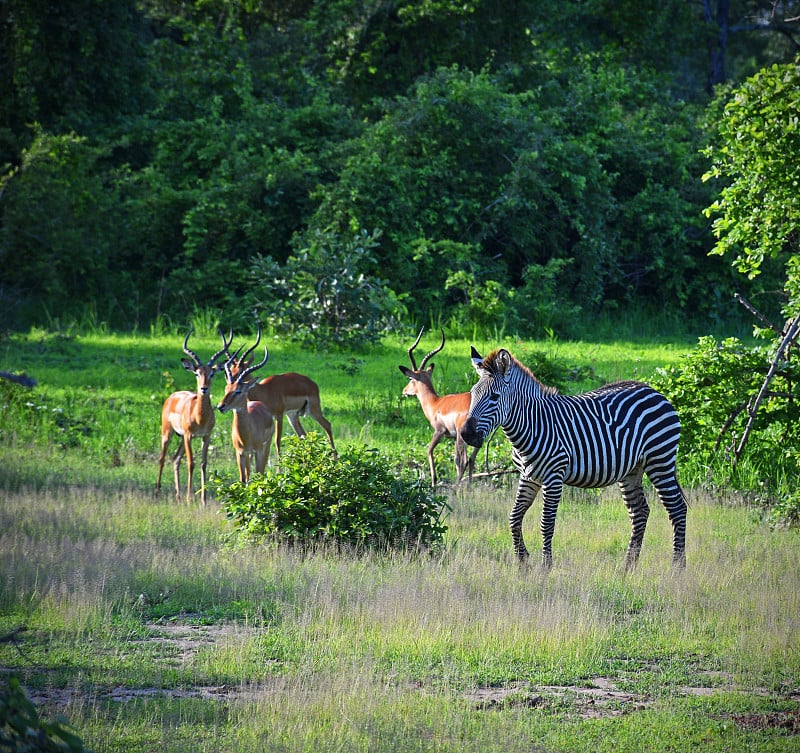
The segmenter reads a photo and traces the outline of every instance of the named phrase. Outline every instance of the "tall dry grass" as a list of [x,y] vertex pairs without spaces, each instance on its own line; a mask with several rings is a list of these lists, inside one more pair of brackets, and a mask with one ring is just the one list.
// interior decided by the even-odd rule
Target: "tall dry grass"
[[[432,555],[362,553],[355,557],[324,548],[307,553],[272,547],[230,548],[224,544],[225,521],[212,505],[204,509],[154,499],[142,491],[60,486],[44,490],[18,489],[7,493],[0,507],[0,631],[24,623],[30,628],[23,655],[10,646],[0,647],[0,665],[16,670],[43,698],[58,698],[98,750],[200,750],[255,750],[269,741],[269,750],[531,750],[529,731],[535,727],[555,750],[567,750],[589,730],[582,722],[567,735],[558,732],[557,717],[575,721],[575,707],[562,700],[547,700],[536,715],[540,687],[583,687],[603,677],[650,705],[637,719],[664,726],[694,716],[696,701],[684,701],[685,687],[706,686],[712,699],[790,698],[800,678],[800,575],[796,532],[767,530],[745,507],[694,493],[689,513],[687,570],[671,571],[671,530],[664,511],[655,501],[639,567],[626,577],[621,566],[629,530],[625,508],[616,492],[569,492],[559,512],[554,546],[555,568],[546,575],[535,565],[522,569],[512,556],[506,519],[514,487],[475,484],[452,493],[447,546]],[[506,689],[509,714],[476,717],[475,691],[489,688]],[[536,510],[525,523],[531,551],[538,546]],[[185,626],[190,637],[176,641],[163,632],[170,625]],[[109,690],[122,686],[131,694],[125,702],[108,701]],[[223,688],[214,700],[203,699],[196,689]],[[204,624],[211,632],[201,640],[191,638]],[[620,750],[636,750],[632,732],[629,745],[619,738]]]

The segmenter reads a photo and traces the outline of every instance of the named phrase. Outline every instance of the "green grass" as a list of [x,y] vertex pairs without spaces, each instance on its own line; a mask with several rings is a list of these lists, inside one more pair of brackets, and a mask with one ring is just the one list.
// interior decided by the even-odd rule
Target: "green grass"
[[[1,446],[22,448],[34,442],[52,452],[79,450],[75,474],[99,472],[105,478],[144,479],[141,470],[156,463],[160,446],[160,409],[165,398],[176,389],[195,389],[194,378],[180,366],[182,335],[113,335],[100,332],[75,336],[34,331],[0,340],[0,369],[27,373],[39,381],[36,390],[28,391],[0,382],[0,404],[6,403],[11,409],[0,429]],[[403,457],[422,469],[428,469],[424,450],[432,434],[416,399],[401,397],[406,380],[397,367],[408,362],[407,349],[413,340],[390,339],[365,354],[318,353],[274,338],[266,338],[271,357],[261,374],[297,371],[308,375],[320,385],[323,411],[332,424],[337,442],[364,442]],[[673,362],[694,345],[691,341],[655,344],[626,341],[595,344],[556,341],[528,342],[509,341],[500,343],[480,341],[474,343],[483,354],[502,344],[524,361],[538,353],[567,367],[578,367],[590,377],[567,385],[569,391],[578,391],[621,378],[646,378],[656,368]],[[475,381],[467,341],[448,340],[445,351],[434,359],[437,390],[441,393],[467,391]],[[218,415],[212,441],[211,464],[214,469],[233,474],[236,470],[230,443],[230,419]],[[208,358],[222,345],[218,336],[193,336],[190,345],[201,358]],[[436,452],[442,478],[452,478],[452,451],[445,443]],[[490,451],[493,464],[508,458],[508,453],[496,439]],[[222,375],[217,375],[212,386],[212,401],[216,404],[222,393]],[[439,343],[426,337],[419,347],[422,353]],[[303,422],[307,430],[320,429],[310,417]],[[172,472],[165,468],[165,478],[169,483]],[[47,473],[61,473],[57,465]]]
[[[797,566],[797,532],[766,528],[736,495],[690,490],[686,572],[671,572],[671,530],[664,510],[655,500],[639,568],[627,577],[621,567],[629,532],[626,511],[615,490],[568,492],[560,508],[554,544],[555,567],[548,575],[513,561],[507,523],[514,488],[509,476],[448,490],[449,528],[444,549],[431,556],[366,553],[355,557],[325,548],[303,553],[275,546],[233,548],[225,543],[228,524],[212,502],[204,508],[154,496],[160,403],[169,389],[191,386],[179,364],[180,338],[93,335],[63,342],[52,336],[5,341],[0,346],[0,368],[25,370],[41,382],[35,391],[11,395],[0,429],[0,634],[25,624],[21,645],[0,644],[0,671],[18,673],[46,715],[65,714],[95,751],[437,751],[559,752],[568,751],[795,751],[798,743],[800,572]],[[338,445],[364,438],[426,471],[425,449],[430,433],[416,401],[400,399],[407,343],[389,341],[354,365],[350,356],[316,354],[273,342],[268,372],[298,369],[318,381]],[[516,355],[537,348],[606,379],[634,377],[673,360],[693,343],[655,344],[509,343]],[[469,343],[453,341],[436,361],[443,392],[470,386]],[[222,473],[235,473],[227,421],[219,420],[211,464]],[[536,549],[537,504],[525,523],[530,547]],[[214,337],[199,338],[195,348],[201,356],[219,347]],[[441,473],[452,478],[450,448],[439,452]],[[505,449],[497,442],[494,460],[502,462]],[[57,406],[70,420],[51,419]]]

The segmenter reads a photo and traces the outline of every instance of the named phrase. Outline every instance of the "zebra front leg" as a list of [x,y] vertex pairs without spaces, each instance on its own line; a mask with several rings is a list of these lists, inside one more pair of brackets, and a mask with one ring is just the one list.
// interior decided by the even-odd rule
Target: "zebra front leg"
[[642,486],[642,470],[637,470],[619,482],[619,486],[626,505],[631,523],[631,536],[624,563],[625,570],[629,572],[635,568],[641,551],[643,540],[650,511]]
[[543,502],[540,526],[542,538],[542,568],[549,570],[552,566],[552,541],[554,534],[557,509],[563,492],[563,481],[559,478],[548,480],[543,489]]
[[527,479],[520,476],[515,502],[509,516],[509,521],[514,551],[520,562],[525,562],[529,555],[525,544],[522,530],[523,518],[533,502],[542,484],[531,479]]

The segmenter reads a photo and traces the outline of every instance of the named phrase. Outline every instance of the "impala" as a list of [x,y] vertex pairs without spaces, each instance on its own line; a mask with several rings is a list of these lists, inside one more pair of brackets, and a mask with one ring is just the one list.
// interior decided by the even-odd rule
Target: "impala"
[[184,339],[183,351],[189,358],[182,359],[183,367],[195,375],[197,383],[197,393],[186,390],[174,392],[165,401],[162,408],[161,427],[161,449],[156,494],[160,491],[164,462],[170,440],[175,433],[183,438],[173,458],[176,498],[180,498],[179,466],[185,453],[187,459],[188,473],[186,502],[190,503],[192,495],[192,481],[194,469],[194,457],[192,451],[192,440],[197,437],[202,439],[201,470],[201,503],[206,504],[206,472],[208,448],[215,419],[210,397],[210,387],[212,379],[218,368],[215,363],[219,357],[226,353],[230,343],[223,335],[223,348],[212,357],[207,364],[203,364],[194,351],[188,349],[188,340],[191,333],[191,328]]
[[[337,455],[331,425],[322,413],[319,388],[315,382],[303,374],[290,372],[269,376],[252,385],[249,391],[249,400],[263,402],[275,422],[275,442],[278,458],[280,458],[283,421],[285,415],[298,437],[304,437],[306,432],[299,420],[300,416],[310,415],[326,431],[335,459]],[[256,342],[240,358],[237,352],[230,356],[226,365],[234,379],[249,366],[248,357],[260,343],[261,331],[259,326]]]
[[248,367],[234,376],[230,366],[232,359],[224,364],[224,368],[227,382],[223,398],[217,407],[220,412],[233,411],[233,418],[231,436],[238,463],[240,482],[247,484],[250,477],[250,458],[252,454],[255,458],[255,473],[263,473],[268,461],[274,429],[274,419],[263,402],[248,399],[249,392],[257,383],[255,379],[248,380],[249,376],[267,363],[268,352],[266,347],[263,362]]
[[434,368],[433,362],[426,370],[427,362],[444,348],[445,336],[442,329],[442,338],[440,346],[427,354],[417,368],[413,352],[419,343],[424,330],[422,328],[414,344],[408,349],[412,370],[400,364],[399,369],[410,381],[403,390],[403,396],[417,396],[423,411],[433,430],[433,437],[427,449],[427,455],[431,472],[432,486],[436,487],[437,479],[433,451],[443,438],[455,438],[454,460],[457,472],[457,483],[461,481],[468,468],[471,480],[475,457],[479,448],[475,448],[469,458],[465,442],[460,434],[470,408],[470,392],[439,396],[433,387],[432,375]]

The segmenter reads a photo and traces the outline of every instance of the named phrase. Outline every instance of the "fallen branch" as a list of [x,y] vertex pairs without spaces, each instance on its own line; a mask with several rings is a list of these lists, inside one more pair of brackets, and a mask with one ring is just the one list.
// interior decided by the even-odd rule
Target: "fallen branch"
[[21,626],[0,637],[0,644],[9,643],[13,644],[22,657],[30,662],[30,657],[26,655],[21,646],[17,636],[29,629],[25,626]]
[[0,378],[17,383],[25,387],[31,388],[37,385],[37,383],[35,379],[24,374],[14,374],[10,372],[0,371]]
[[27,627],[21,626],[16,628],[9,633],[0,637],[0,643],[17,643],[17,636],[21,633],[27,631]]
[[478,473],[474,473],[472,476],[473,479],[478,478],[485,478],[489,477],[509,474],[518,473],[517,469],[500,469],[493,471],[487,471]]

